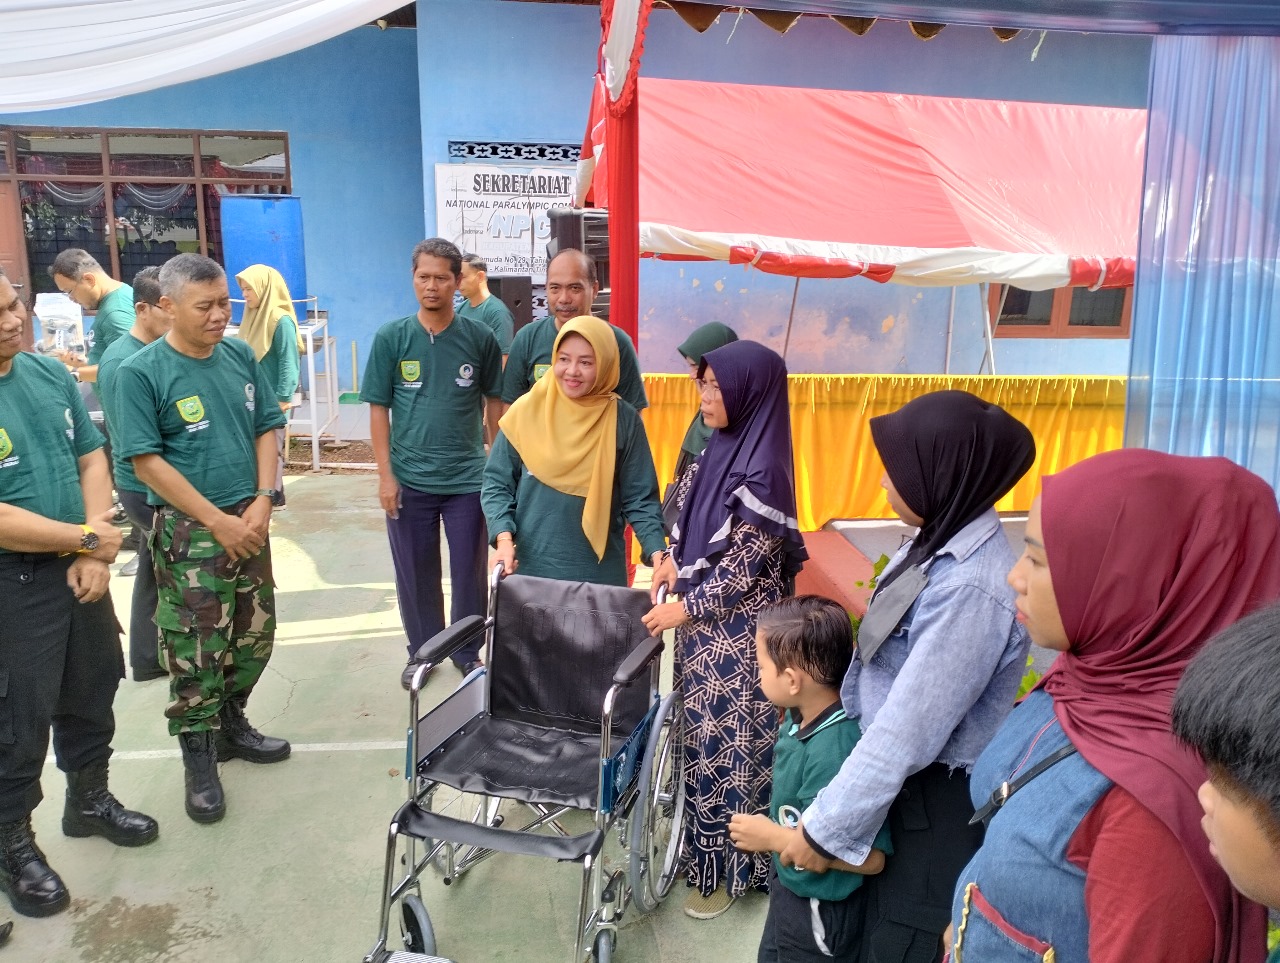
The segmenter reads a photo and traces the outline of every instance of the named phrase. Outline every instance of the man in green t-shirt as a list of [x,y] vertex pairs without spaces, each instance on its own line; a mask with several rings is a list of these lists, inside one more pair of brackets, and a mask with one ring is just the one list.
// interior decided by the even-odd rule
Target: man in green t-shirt
[[[600,289],[594,261],[581,251],[572,248],[559,251],[548,265],[546,286],[547,304],[550,314],[523,327],[515,336],[508,355],[503,377],[502,400],[508,405],[527,392],[551,367],[556,336],[562,326],[575,317],[591,314],[591,307]],[[621,355],[617,394],[639,412],[648,406],[635,347],[628,335],[616,326],[612,326]]]
[[462,261],[459,290],[467,300],[458,308],[458,315],[482,322],[493,332],[504,358],[508,355],[514,335],[514,317],[504,302],[490,293],[487,282],[487,262],[477,254],[464,254]]
[[116,390],[118,370],[133,355],[168,332],[171,318],[160,307],[159,268],[152,266],[137,273],[132,286],[138,300],[135,305],[136,320],[130,331],[112,343],[103,355],[98,367],[98,387],[109,432],[116,437],[112,456],[115,488],[120,502],[139,536],[135,557],[121,571],[122,575],[134,575],[129,636],[129,663],[134,680],[139,682],[165,677],[168,672],[160,663],[156,624],[157,590],[149,545],[153,514],[146,486],[137,479],[130,460],[122,457],[119,451],[119,416],[113,411],[120,401]]
[[111,277],[87,251],[73,247],[59,253],[48,271],[59,290],[86,311],[95,315],[94,323],[86,334],[90,346],[86,359],[68,355],[60,358],[73,370],[79,381],[90,383],[97,382],[98,366],[105,351],[116,340],[128,332],[135,321],[135,296],[131,287]]
[[68,776],[62,831],[72,837],[99,835],[122,847],[147,844],[159,836],[154,819],[125,809],[108,789],[108,765],[115,728],[112,706],[124,666],[109,588],[110,568],[122,541],[112,523],[110,485],[101,436],[91,422],[73,380],[57,360],[20,351],[23,318],[9,281],[0,273],[0,585],[4,585],[0,645],[0,888],[20,914],[45,917],[68,907],[69,892],[35,841],[30,814],[42,799],[40,779],[52,732],[56,763]]
[[[408,661],[400,680],[407,689],[421,661],[416,657],[421,646],[445,628],[440,537],[441,522],[448,542],[451,582],[451,622],[485,611],[486,528],[480,497],[486,442],[494,438],[500,406],[502,359],[497,340],[484,324],[454,314],[453,302],[463,259],[456,245],[435,237],[417,244],[412,255],[412,280],[419,307],[416,314],[386,324],[376,333],[359,398],[370,405],[371,438],[379,473],[379,498],[385,514],[397,585],[397,599],[408,642]],[[479,666],[479,640],[451,657],[465,674]]]
[[160,307],[173,318],[169,333],[133,354],[118,370],[114,412],[119,418],[120,455],[131,460],[156,509],[152,546],[158,590],[157,619],[171,677],[171,701],[165,711],[171,734],[179,737],[186,773],[186,812],[196,822],[215,822],[225,815],[225,801],[215,762],[233,757],[266,764],[288,758],[290,743],[258,733],[245,717],[246,704],[272,653],[275,631],[275,603],[269,538],[276,460],[274,431],[285,419],[247,343],[223,337],[232,312],[225,273],[216,262],[196,254],[180,254],[162,266]]

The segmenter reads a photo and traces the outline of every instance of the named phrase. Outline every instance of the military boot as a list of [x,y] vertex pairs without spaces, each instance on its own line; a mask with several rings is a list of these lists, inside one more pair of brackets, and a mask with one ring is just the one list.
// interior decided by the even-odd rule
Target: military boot
[[289,758],[292,746],[285,740],[263,735],[251,725],[245,713],[247,694],[238,694],[227,698],[219,712],[220,728],[216,733],[217,756],[219,761],[238,758],[257,763],[273,763]]
[[158,825],[154,819],[141,813],[125,809],[108,788],[108,763],[104,761],[67,774],[68,785],[62,825],[64,834],[71,837],[102,836],[118,846],[140,846],[151,842],[158,837]]
[[186,812],[192,820],[201,823],[211,823],[219,821],[225,814],[225,799],[217,770],[217,758],[212,731],[179,733],[179,737],[185,770]]
[[29,815],[21,820],[0,824],[0,888],[7,894],[14,909],[22,915],[40,917],[52,915],[61,911],[69,905],[69,893],[58,875],[48,864],[45,856],[36,844]]

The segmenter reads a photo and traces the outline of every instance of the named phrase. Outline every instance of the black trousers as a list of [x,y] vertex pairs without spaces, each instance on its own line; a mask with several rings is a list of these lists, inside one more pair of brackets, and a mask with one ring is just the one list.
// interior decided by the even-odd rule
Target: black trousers
[[909,777],[889,810],[888,819],[893,854],[887,857],[884,872],[866,879],[867,917],[863,963],[933,963],[942,959],[940,939],[950,919],[952,897],[959,874],[983,842],[984,827],[967,825],[974,811],[969,794],[969,775],[962,770],[949,771],[947,766],[936,763]]
[[0,765],[0,823],[27,817],[42,800],[40,780],[52,728],[55,756],[60,770],[75,771],[109,758],[115,727],[112,705],[124,668],[118,625],[109,593],[96,603],[78,603],[67,583],[67,572],[74,558],[45,555],[0,554]]
[[134,577],[129,632],[129,664],[134,670],[153,671],[161,665],[159,630],[156,625],[157,586],[150,546],[154,510],[147,502],[145,494],[120,489],[118,493],[121,503],[139,535],[137,573]]
[[861,886],[843,900],[813,900],[794,894],[780,882],[776,867],[771,865],[769,886],[770,902],[756,963],[855,963],[862,935],[865,912],[865,891]]

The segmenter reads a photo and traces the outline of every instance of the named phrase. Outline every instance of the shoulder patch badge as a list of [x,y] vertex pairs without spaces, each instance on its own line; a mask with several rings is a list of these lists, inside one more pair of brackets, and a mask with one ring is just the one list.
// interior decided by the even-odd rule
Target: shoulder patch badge
[[13,450],[13,445],[11,440],[5,429],[0,428],[0,459],[5,458],[11,454]]
[[400,369],[403,380],[407,382],[415,382],[419,380],[421,372],[420,367],[420,362],[416,360],[406,360],[400,362]]
[[205,412],[200,397],[196,395],[177,401],[176,405],[180,415],[185,422],[192,423],[200,421],[204,416]]

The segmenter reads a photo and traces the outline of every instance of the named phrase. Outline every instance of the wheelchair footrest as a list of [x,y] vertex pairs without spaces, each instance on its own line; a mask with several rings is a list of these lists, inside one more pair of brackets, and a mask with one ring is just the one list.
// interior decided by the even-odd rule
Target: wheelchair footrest
[[598,855],[603,845],[605,833],[597,828],[579,835],[567,836],[493,828],[423,810],[413,801],[404,805],[394,818],[400,832],[421,839],[429,839],[476,846],[501,852],[550,858],[562,861],[582,861],[585,857]]
[[384,963],[452,963],[452,961],[436,956],[431,956],[405,951],[394,951],[381,962]]

